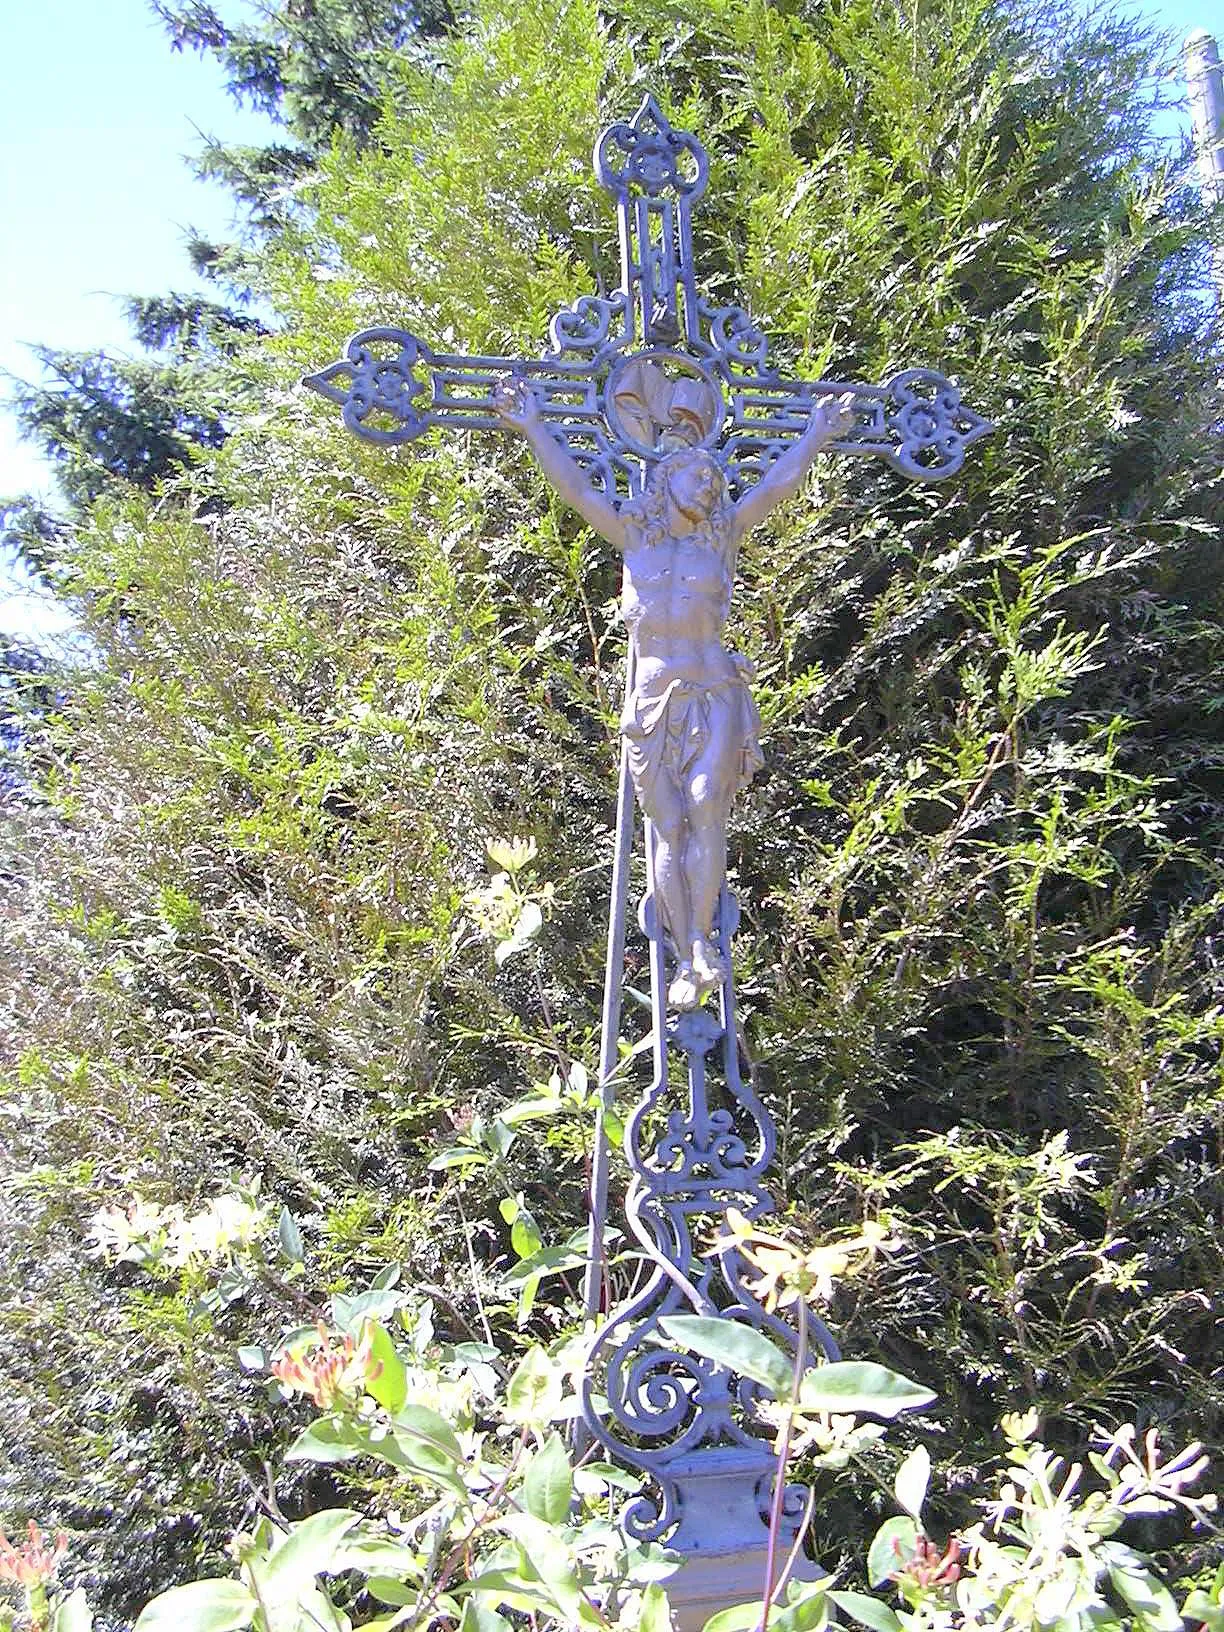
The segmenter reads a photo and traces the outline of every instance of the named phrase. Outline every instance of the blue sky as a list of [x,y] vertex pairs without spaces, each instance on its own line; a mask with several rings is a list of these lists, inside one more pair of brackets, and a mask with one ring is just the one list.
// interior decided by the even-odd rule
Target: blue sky
[[[0,370],[26,378],[36,371],[27,344],[127,352],[132,349],[117,297],[195,288],[183,249],[187,226],[224,237],[231,223],[224,192],[193,180],[184,162],[206,135],[226,141],[261,141],[270,131],[267,121],[233,106],[211,59],[172,53],[162,27],[140,0],[0,0],[0,60],[7,65],[5,93],[0,100],[0,214],[8,239],[0,261]],[[51,489],[49,473],[31,449],[18,442],[10,416],[0,413],[0,496]],[[26,585],[0,575],[0,629],[45,633],[61,623]],[[1179,34],[1204,26],[1224,33],[1219,0],[1153,0],[1139,7]],[[242,11],[236,0],[217,0],[223,17]]]
[[[272,130],[268,121],[233,106],[213,59],[171,52],[165,32],[141,0],[0,0],[0,60],[6,64],[5,92],[0,101],[0,215],[8,239],[0,261],[0,371],[27,378],[38,373],[28,344],[130,353],[133,349],[117,297],[197,288],[184,251],[187,227],[224,237],[232,221],[223,189],[193,180],[183,159],[202,145],[202,136],[258,143]],[[52,490],[49,472],[32,449],[18,441],[11,416],[0,412],[0,496]],[[0,579],[0,630],[39,630],[61,623],[21,583]],[[237,8],[223,2],[218,9],[232,16]]]

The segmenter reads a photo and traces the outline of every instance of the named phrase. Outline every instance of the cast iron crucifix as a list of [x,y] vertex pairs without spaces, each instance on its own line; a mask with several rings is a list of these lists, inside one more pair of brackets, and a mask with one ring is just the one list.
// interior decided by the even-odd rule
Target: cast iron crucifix
[[[799,483],[819,449],[880,456],[908,478],[939,481],[959,471],[968,445],[991,430],[940,373],[910,367],[884,385],[784,378],[769,361],[766,337],[740,305],[715,306],[698,291],[692,256],[691,209],[708,182],[708,156],[693,135],[674,129],[649,95],[632,121],[612,124],[595,143],[595,175],[617,201],[622,277],[612,294],[582,297],[552,320],[552,348],[539,359],[439,354],[405,328],[375,327],[354,335],[343,358],[304,382],[340,406],[347,428],[375,444],[408,443],[435,425],[521,432],[553,485],[625,558],[624,614],[631,631],[600,1058],[601,1086],[610,1101],[617,1060],[635,788],[645,815],[647,893],[638,916],[652,948],[653,1078],[625,1124],[629,1223],[651,1267],[647,1286],[597,1327],[588,1363],[583,1414],[590,1435],[649,1480],[624,1517],[628,1531],[642,1540],[662,1538],[686,1555],[720,1555],[746,1545],[770,1498],[771,1458],[755,1383],[666,1344],[659,1321],[676,1312],[722,1315],[763,1329],[794,1349],[795,1333],[753,1297],[747,1267],[735,1249],[701,1255],[731,1205],[753,1220],[773,1210],[764,1182],[774,1151],[775,1132],[764,1106],[740,1075],[730,945],[738,910],[725,881],[725,825],[732,798],[760,762],[747,665],[722,645],[738,538]],[[599,1130],[592,1184],[587,1316],[601,1314],[608,1147]],[[815,1322],[824,1352],[836,1355],[831,1336]]]

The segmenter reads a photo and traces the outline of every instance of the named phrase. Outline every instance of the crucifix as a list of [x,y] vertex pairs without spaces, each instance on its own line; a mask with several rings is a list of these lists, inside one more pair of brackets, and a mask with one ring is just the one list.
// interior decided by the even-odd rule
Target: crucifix
[[[752,1221],[774,1208],[764,1182],[776,1144],[771,1118],[740,1070],[730,949],[738,911],[726,882],[726,827],[733,800],[762,763],[749,664],[723,644],[739,540],[799,486],[820,450],[879,456],[912,480],[950,478],[990,424],[963,405],[954,384],[929,368],[908,368],[883,385],[785,378],[770,362],[766,337],[740,305],[715,306],[699,292],[692,255],[691,210],[708,183],[708,157],[695,136],[673,128],[650,95],[631,121],[612,124],[595,143],[595,174],[617,203],[622,281],[612,294],[582,297],[552,320],[550,349],[540,359],[439,354],[405,328],[375,327],[354,335],[343,358],[303,382],[340,406],[346,427],[374,444],[408,443],[436,425],[522,434],[554,489],[624,558],[623,613],[630,632],[600,1058],[605,1106],[615,1090],[635,801],[643,812],[647,887],[638,918],[651,949],[653,1077],[626,1122],[627,1218],[651,1271],[644,1290],[599,1321],[589,1351],[583,1398],[585,1434],[647,1478],[623,1517],[627,1532],[643,1541],[663,1539],[690,1559],[687,1621],[737,1587],[719,1561],[759,1553],[773,1467],[758,1384],[668,1345],[659,1323],[670,1314],[695,1312],[749,1323],[795,1350],[796,1332],[753,1297],[747,1266],[733,1246],[703,1253],[731,1205]],[[599,1128],[592,1174],[586,1313],[595,1322],[606,1309],[605,1230],[609,1147]],[[836,1358],[832,1335],[814,1321],[818,1345]],[[707,1566],[704,1586],[692,1576],[692,1560]]]

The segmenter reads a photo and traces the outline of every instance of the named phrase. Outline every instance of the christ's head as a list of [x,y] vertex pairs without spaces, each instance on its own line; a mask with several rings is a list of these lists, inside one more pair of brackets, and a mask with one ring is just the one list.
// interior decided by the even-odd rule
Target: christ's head
[[683,450],[668,456],[658,466],[655,479],[663,488],[670,503],[691,523],[698,525],[708,520],[725,497],[726,485],[722,470],[712,456],[702,450]]

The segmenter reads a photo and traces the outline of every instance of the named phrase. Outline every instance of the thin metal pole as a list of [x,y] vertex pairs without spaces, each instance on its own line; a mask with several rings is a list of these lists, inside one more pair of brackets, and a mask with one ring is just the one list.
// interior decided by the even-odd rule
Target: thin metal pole
[[1184,46],[1192,125],[1199,163],[1203,192],[1214,203],[1224,192],[1224,69],[1221,65],[1218,42],[1207,30],[1201,29],[1189,35]]
[[[616,830],[610,900],[599,1065],[600,1094],[590,1172],[589,1223],[587,1258],[584,1282],[584,1309],[587,1320],[596,1319],[601,1311],[605,1278],[605,1235],[607,1207],[609,1148],[604,1117],[613,1107],[615,1092],[613,1081],[617,1065],[624,968],[629,871],[635,826],[635,796],[629,770],[628,746],[622,738],[618,789]],[[627,664],[626,695],[632,692],[634,659],[631,648]]]

